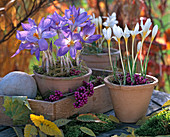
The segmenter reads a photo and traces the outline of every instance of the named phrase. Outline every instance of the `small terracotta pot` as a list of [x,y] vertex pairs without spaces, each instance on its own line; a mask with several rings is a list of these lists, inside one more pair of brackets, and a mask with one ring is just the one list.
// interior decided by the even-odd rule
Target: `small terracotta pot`
[[[108,53],[101,53],[92,55],[86,54],[81,54],[81,58],[89,68],[94,69],[104,69],[111,70],[110,64],[109,57]],[[111,52],[112,62],[114,61],[115,64],[119,59],[119,50],[115,49],[111,49]]]
[[122,122],[129,123],[134,123],[136,122],[144,116],[145,116],[147,111],[154,88],[157,84],[158,83],[158,79],[152,76],[147,75],[146,77],[150,80],[154,81],[153,82],[149,84],[138,85],[130,86],[126,86],[122,85],[122,86],[115,84],[111,83],[108,79],[109,79],[114,76],[109,76],[104,79],[104,81],[110,92],[111,97],[112,101],[113,108],[115,112],[116,117]]
[[38,88],[40,92],[43,97],[47,95],[49,91],[53,91],[58,90],[62,92],[62,93],[66,93],[69,92],[69,89],[73,89],[72,90],[76,89],[81,86],[82,86],[83,82],[84,81],[88,82],[90,78],[91,73],[92,75],[92,70],[89,68],[84,68],[88,70],[88,73],[82,76],[78,77],[52,77],[39,74],[34,71],[35,76],[34,76],[37,83]]

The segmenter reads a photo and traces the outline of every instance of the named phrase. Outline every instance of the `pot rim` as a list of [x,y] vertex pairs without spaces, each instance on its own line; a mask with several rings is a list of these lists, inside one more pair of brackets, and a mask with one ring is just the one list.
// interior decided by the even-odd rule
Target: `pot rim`
[[39,76],[38,77],[52,80],[58,80],[56,79],[61,80],[69,80],[73,79],[76,80],[81,79],[88,76],[92,74],[92,70],[91,69],[87,67],[82,67],[84,68],[89,71],[88,72],[88,73],[84,75],[77,77],[53,77],[40,74],[36,73],[34,69],[33,72],[35,75],[35,76]]
[[[93,54],[83,53],[80,55],[88,56],[92,55],[93,56],[103,56],[108,55],[108,51],[107,53],[103,53]],[[111,47],[111,51],[115,51],[116,52],[112,52],[111,55],[115,55],[120,54],[120,51],[118,49],[112,48]]]
[[143,86],[144,87],[145,86],[146,87],[151,85],[156,86],[158,82],[158,79],[155,77],[150,75],[146,75],[147,78],[150,78],[155,81],[151,82],[153,83],[138,85],[131,85],[133,86],[126,85],[122,85],[114,84],[110,82],[109,81],[108,79],[114,75],[110,75],[104,78],[104,80],[105,84],[109,84],[108,85],[113,87],[116,88],[132,88],[136,87],[134,88],[138,87],[139,87],[139,88]]

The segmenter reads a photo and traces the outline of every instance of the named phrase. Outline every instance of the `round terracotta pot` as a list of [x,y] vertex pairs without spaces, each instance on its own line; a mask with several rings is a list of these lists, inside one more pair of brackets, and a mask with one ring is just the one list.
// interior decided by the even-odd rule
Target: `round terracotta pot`
[[130,123],[134,123],[136,122],[144,116],[145,116],[147,111],[154,88],[157,84],[158,83],[158,79],[152,76],[147,75],[147,77],[148,79],[153,81],[152,83],[148,84],[139,85],[129,86],[119,85],[111,83],[108,79],[109,79],[114,76],[109,76],[104,79],[104,81],[110,92],[111,97],[112,101],[113,108],[116,116],[121,122]]
[[[106,53],[92,54],[94,55],[85,54],[81,54],[81,58],[89,68],[96,69],[102,69],[111,70],[109,58],[109,56],[107,52]],[[111,49],[111,52],[112,62],[114,61],[115,64],[119,59],[119,50],[115,49]]]
[[34,77],[37,83],[38,88],[42,96],[46,96],[47,95],[49,91],[53,91],[58,90],[62,92],[62,93],[66,93],[69,92],[69,89],[73,89],[72,90],[76,89],[81,86],[83,85],[83,81],[84,81],[88,82],[90,78],[91,73],[92,75],[92,70],[89,68],[84,68],[88,70],[88,73],[82,76],[78,77],[52,77],[39,74],[34,71],[35,76]]

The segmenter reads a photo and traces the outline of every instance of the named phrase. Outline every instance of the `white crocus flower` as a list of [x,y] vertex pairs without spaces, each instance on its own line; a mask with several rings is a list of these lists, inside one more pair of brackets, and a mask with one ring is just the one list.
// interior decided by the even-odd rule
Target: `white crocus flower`
[[116,20],[116,13],[114,11],[111,16],[108,14],[109,17],[102,17],[107,19],[106,20],[103,24],[105,27],[111,27],[111,28],[116,24],[119,22]]
[[158,31],[158,25],[156,25],[153,27],[151,40],[153,40],[155,37]]
[[93,12],[92,16],[89,17],[90,20],[91,18],[91,22],[94,23],[95,23],[95,18],[96,20],[95,15]]
[[126,24],[125,26],[125,30],[124,28],[123,36],[125,40],[126,51],[128,63],[129,71],[131,77],[132,77],[131,73],[132,75],[131,71],[129,59],[128,50],[128,45],[127,47],[128,43],[128,39],[130,35],[130,32]]
[[130,32],[132,36],[133,37],[134,37],[138,34],[140,33],[139,28],[139,24],[138,22],[135,26],[135,28],[132,32],[131,30]]
[[143,19],[145,18],[142,18],[144,17],[140,18],[141,22],[141,29],[142,27],[141,35],[143,40],[150,34],[151,30],[149,30],[149,29],[152,24],[151,20],[149,17],[145,23],[145,26],[143,23]]
[[106,29],[105,27],[103,30],[103,34],[106,40],[111,40],[111,28]]
[[114,38],[118,43],[120,53],[120,57],[123,70],[124,75],[125,77],[125,71],[122,57],[120,45],[120,39],[123,35],[123,31],[122,28],[118,27],[120,26],[114,25],[113,28],[113,32],[115,36],[111,37]]
[[[139,28],[139,24],[138,22],[135,26],[135,28],[132,32],[131,30],[130,32],[132,36],[132,61],[134,64],[134,42],[136,35],[140,33]],[[143,21],[142,22],[143,24]]]
[[156,25],[153,27],[151,40],[148,50],[146,57],[145,67],[145,71],[146,73],[147,66],[147,62],[150,50],[152,43],[157,33],[158,29],[158,25]]
[[111,33],[111,28],[106,29],[105,27],[103,30],[103,34],[105,38],[107,41],[108,45],[109,59],[112,71],[113,73],[114,71],[111,57],[110,46],[111,39],[111,35],[112,31]]
[[102,32],[102,19],[100,15],[98,18],[98,22],[100,30],[100,35]]
[[113,32],[115,36],[111,37],[113,38],[118,42],[120,42],[120,38],[123,36],[123,32],[122,28],[118,27],[120,26],[114,25],[113,29],[112,27],[113,31]]
[[130,32],[126,24],[125,27],[123,34],[124,39],[128,39],[130,35]]

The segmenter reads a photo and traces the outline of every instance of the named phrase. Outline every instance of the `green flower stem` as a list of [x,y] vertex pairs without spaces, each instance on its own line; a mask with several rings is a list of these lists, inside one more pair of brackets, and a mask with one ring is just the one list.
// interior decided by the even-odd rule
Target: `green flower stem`
[[121,64],[122,64],[123,73],[125,76],[125,73],[123,61],[121,52],[120,43],[120,37],[118,40],[118,44],[120,53]]
[[147,64],[147,62],[150,50],[153,40],[152,38],[151,40],[147,54],[145,64],[145,75],[146,77]]
[[129,72],[132,79],[132,75],[130,65],[129,61],[128,48],[127,44],[128,42],[128,38],[125,38],[126,51],[128,62]]
[[140,57],[141,69],[141,73],[143,76],[143,71],[142,58],[142,49],[144,40],[143,38],[141,43],[142,47],[141,45]]
[[134,74],[134,68],[137,58],[137,57],[139,53],[138,51],[135,57],[135,58],[132,69],[132,74]]
[[111,39],[109,39],[108,41],[107,39],[108,45],[109,58],[112,71],[113,73],[114,71],[112,61],[111,57],[110,48],[110,43]]

